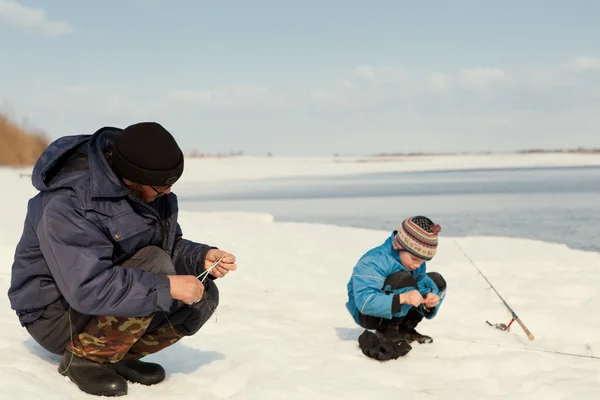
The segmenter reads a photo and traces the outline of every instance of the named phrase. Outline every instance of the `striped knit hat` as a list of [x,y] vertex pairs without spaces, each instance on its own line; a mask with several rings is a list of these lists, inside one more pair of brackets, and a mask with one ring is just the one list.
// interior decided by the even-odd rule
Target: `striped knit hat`
[[441,226],[433,223],[429,218],[422,216],[414,216],[406,219],[401,223],[392,243],[394,250],[398,251],[405,250],[414,255],[424,260],[431,260],[436,253],[438,241],[438,234],[441,230]]

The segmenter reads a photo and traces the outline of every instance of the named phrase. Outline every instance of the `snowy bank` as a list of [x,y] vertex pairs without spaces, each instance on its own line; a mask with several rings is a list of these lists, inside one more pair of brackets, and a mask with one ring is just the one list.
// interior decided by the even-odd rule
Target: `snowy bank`
[[[442,238],[438,256],[429,268],[443,273],[449,284],[449,294],[437,319],[420,324],[421,332],[434,336],[434,343],[415,347],[406,357],[382,364],[364,357],[356,345],[361,328],[356,327],[344,308],[345,286],[353,264],[363,251],[383,241],[389,233],[332,226],[273,222],[269,216],[237,214],[199,214],[182,212],[181,219],[186,236],[218,245],[237,254],[239,270],[220,281],[221,303],[216,316],[196,335],[148,358],[163,364],[169,373],[166,381],[153,388],[130,384],[130,399],[162,398],[241,399],[363,399],[367,398],[456,399],[557,399],[590,398],[600,389],[597,360],[540,352],[535,349],[591,355],[600,351],[600,322],[598,318],[597,283],[600,278],[600,254],[571,250],[563,246],[532,241],[495,238],[462,238],[456,242],[468,253],[537,337],[530,343],[515,323],[509,333],[490,328],[484,321],[508,322],[510,318],[503,305],[457,248],[452,238]],[[19,325],[6,297],[2,298],[0,344],[2,376],[0,392],[12,399],[30,399],[41,395],[45,399],[90,398],[56,372],[58,358],[42,351]],[[0,248],[0,289],[7,293],[16,234]]]
[[[148,359],[162,363],[168,372],[167,380],[152,388],[131,384],[128,398],[135,399],[295,399],[495,399],[592,399],[600,389],[599,360],[556,354],[556,351],[587,356],[600,353],[600,304],[597,300],[600,277],[600,254],[573,250],[565,246],[521,239],[469,237],[458,239],[442,236],[438,255],[428,267],[445,275],[450,290],[437,319],[419,324],[419,330],[434,337],[434,344],[416,346],[406,357],[381,364],[362,355],[355,341],[362,330],[355,325],[345,309],[345,286],[354,264],[363,252],[387,239],[388,232],[313,224],[275,222],[270,215],[235,213],[210,214],[182,212],[180,220],[186,237],[216,245],[237,254],[239,270],[218,282],[222,299],[216,316],[194,337],[187,338]],[[0,302],[0,374],[0,398],[15,399],[79,399],[90,398],[57,372],[58,357],[47,354],[28,337],[4,296]],[[11,192],[4,196],[0,216],[0,289],[6,294],[10,281],[10,269],[16,244],[21,233],[27,200],[34,192],[28,179],[19,178],[14,171],[2,170],[0,176]],[[529,342],[516,323],[508,333],[491,328],[484,321],[508,323],[511,316],[456,245],[455,241],[472,258],[537,338]]]

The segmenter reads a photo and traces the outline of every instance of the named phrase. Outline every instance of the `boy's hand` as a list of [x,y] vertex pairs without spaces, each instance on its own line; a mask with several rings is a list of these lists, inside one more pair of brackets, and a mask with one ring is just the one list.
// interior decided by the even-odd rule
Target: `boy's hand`
[[425,299],[423,303],[427,308],[432,308],[438,305],[440,300],[439,296],[438,296],[433,293],[428,293],[425,297]]
[[400,294],[400,303],[403,304],[409,304],[415,307],[417,307],[423,302],[423,298],[421,294],[420,294],[418,290],[411,290],[411,291],[404,293]]

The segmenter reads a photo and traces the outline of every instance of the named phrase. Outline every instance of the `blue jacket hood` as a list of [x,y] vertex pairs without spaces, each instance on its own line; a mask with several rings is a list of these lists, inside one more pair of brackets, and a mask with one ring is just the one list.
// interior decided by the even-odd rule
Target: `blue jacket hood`
[[38,191],[48,191],[66,187],[72,187],[77,186],[79,182],[77,178],[85,174],[81,172],[69,171],[73,173],[61,173],[58,179],[53,179],[61,169],[66,160],[75,157],[85,158],[89,166],[90,189],[92,197],[98,196],[107,197],[119,197],[127,194],[126,187],[113,171],[105,157],[105,153],[109,150],[117,136],[123,131],[119,128],[105,127],[92,134],[66,136],[56,140],[49,145],[39,158],[32,171],[32,184]]

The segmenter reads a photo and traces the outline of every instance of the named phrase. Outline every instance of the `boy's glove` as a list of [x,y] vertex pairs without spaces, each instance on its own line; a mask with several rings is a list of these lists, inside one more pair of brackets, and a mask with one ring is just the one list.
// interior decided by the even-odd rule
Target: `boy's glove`
[[372,332],[365,330],[358,339],[359,346],[365,356],[381,361],[387,361],[392,359],[396,359],[407,354],[412,348],[409,344],[403,341],[395,342],[383,340]]

